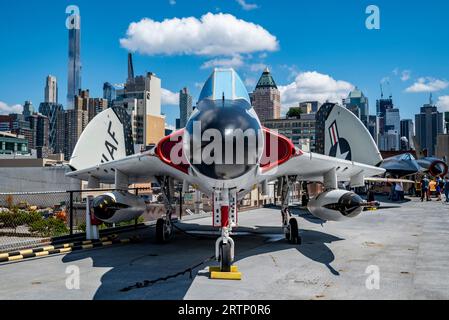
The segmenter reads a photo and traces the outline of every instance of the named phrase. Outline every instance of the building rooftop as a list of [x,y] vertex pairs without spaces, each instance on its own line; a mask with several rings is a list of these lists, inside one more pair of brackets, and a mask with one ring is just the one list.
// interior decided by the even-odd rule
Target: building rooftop
[[355,89],[351,91],[348,98],[362,98],[364,96],[362,92],[356,87]]
[[261,77],[256,87],[256,89],[259,88],[276,88],[277,90],[277,86],[268,68],[266,68]]
[[18,135],[10,132],[6,132],[0,131],[0,137],[11,138],[21,139],[25,139],[26,138],[22,135]]

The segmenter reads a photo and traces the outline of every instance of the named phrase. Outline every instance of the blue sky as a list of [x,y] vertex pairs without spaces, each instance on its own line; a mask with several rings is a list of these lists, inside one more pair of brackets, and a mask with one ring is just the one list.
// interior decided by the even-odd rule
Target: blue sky
[[[82,87],[90,90],[93,97],[101,96],[103,82],[124,83],[127,73],[127,49],[136,50],[134,57],[136,74],[154,71],[161,79],[165,94],[163,110],[166,114],[168,123],[173,124],[179,113],[174,93],[186,86],[198,97],[200,84],[206,80],[213,65],[230,65],[235,67],[250,89],[254,86],[264,66],[269,66],[283,94],[284,109],[298,100],[314,98],[336,100],[345,95],[352,86],[358,86],[369,98],[371,112],[375,112],[375,100],[380,96],[380,82],[384,81],[386,95],[391,92],[403,118],[411,118],[428,99],[431,91],[442,110],[449,110],[449,2],[444,0],[415,1],[355,0],[338,1],[246,0],[129,0],[124,3],[103,0],[87,1],[38,0],[8,2],[0,0],[0,38],[2,42],[0,53],[0,114],[15,109],[26,100],[32,100],[36,108],[43,99],[45,78],[50,73],[58,77],[60,102],[65,103],[67,80],[67,36],[65,8],[69,5],[79,5],[82,21]],[[369,30],[365,27],[366,9],[372,3],[380,8],[380,30]],[[139,29],[134,38],[126,35],[131,22],[139,22],[145,18],[152,19],[138,25]],[[175,18],[188,18],[173,24]],[[157,24],[167,18],[167,23]],[[145,35],[145,27],[150,34]],[[130,40],[121,43],[120,39]]]

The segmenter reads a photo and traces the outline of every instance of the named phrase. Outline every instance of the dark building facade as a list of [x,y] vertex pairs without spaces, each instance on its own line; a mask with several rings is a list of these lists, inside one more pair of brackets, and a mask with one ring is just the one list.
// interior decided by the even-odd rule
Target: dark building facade
[[12,114],[10,115],[11,119],[11,126],[10,131],[15,134],[23,136],[28,142],[28,147],[30,148],[34,148],[35,134],[31,128],[30,123],[26,117],[22,114]]
[[377,100],[376,105],[376,109],[377,115],[379,118],[379,134],[383,135],[386,131],[385,127],[386,123],[386,116],[387,110],[394,109],[394,106],[392,97],[387,98],[389,99],[384,99],[383,97],[379,100]]
[[417,141],[420,147],[423,151],[427,149],[428,156],[435,156],[435,149],[437,142],[437,136],[443,133],[443,114],[437,111],[437,107],[430,104],[425,104],[421,109],[420,114],[415,115],[416,133]]
[[187,88],[184,88],[180,91],[179,96],[180,120],[180,127],[178,128],[184,128],[187,124],[187,122],[193,110],[193,99],[189,92]]
[[[409,119],[404,119],[400,121],[400,133],[401,139],[406,138],[407,142],[405,146],[407,151],[414,147],[413,139],[415,135],[414,125],[413,120]],[[402,142],[406,142],[404,141],[402,140]]]
[[48,124],[49,122],[48,131],[49,140],[48,144],[50,149],[55,153],[63,153],[63,142],[61,146],[61,141],[65,137],[59,137],[57,132],[61,132],[62,128],[58,128],[58,125],[64,126],[63,120],[61,124],[61,118],[65,117],[64,116],[64,110],[61,104],[45,102],[40,104],[39,109],[39,113],[40,113],[48,118]]
[[32,144],[28,146],[30,149],[45,148],[49,148],[49,118],[41,114],[33,114],[27,118],[30,124],[30,127],[33,133],[33,139]]
[[108,107],[112,107],[113,103],[116,98],[116,90],[115,86],[108,82],[105,82],[103,86],[103,99],[104,99],[108,100]]
[[324,154],[325,152],[325,134],[326,130],[325,125],[326,120],[329,116],[333,108],[336,104],[334,103],[324,103],[319,110],[316,115],[316,127],[315,152],[320,154]]

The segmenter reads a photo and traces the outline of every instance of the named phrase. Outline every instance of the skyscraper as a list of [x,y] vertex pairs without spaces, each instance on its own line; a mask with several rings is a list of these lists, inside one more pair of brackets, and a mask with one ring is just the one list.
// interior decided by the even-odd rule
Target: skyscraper
[[185,127],[190,116],[193,110],[192,100],[192,96],[190,95],[188,90],[187,88],[183,88],[180,92],[179,97],[180,117],[180,121],[179,125],[181,129]]
[[64,121],[63,123],[64,114],[63,105],[55,103],[44,102],[39,105],[39,112],[45,116],[49,118],[49,126],[48,130],[49,138],[49,148],[55,153],[63,153],[64,145]]
[[348,96],[343,102],[344,106],[351,111],[367,126],[369,113],[369,107],[368,98],[356,87]]
[[34,133],[32,129],[30,127],[30,123],[27,119],[27,117],[22,114],[10,114],[11,128],[11,132],[15,134],[24,136],[27,140],[28,142],[28,146],[31,148],[34,144]]
[[128,53],[128,77],[127,79],[128,81],[134,78],[134,69],[133,64],[132,53]]
[[379,140],[379,149],[382,151],[398,151],[400,150],[400,146],[399,131],[391,129],[382,134]]
[[103,99],[109,100],[108,101],[108,107],[112,107],[113,103],[113,102],[116,98],[116,90],[115,86],[108,82],[105,82],[103,86]]
[[266,68],[261,77],[254,91],[251,95],[251,101],[254,108],[261,121],[273,119],[279,119],[281,112],[281,98],[280,93],[274,80],[268,68]]
[[[300,110],[304,113],[317,113],[322,104],[320,102],[316,101],[303,101],[305,102],[300,102],[299,105]],[[303,111],[308,111],[306,112]]]
[[126,109],[132,120],[132,131],[135,144],[145,146],[156,143],[162,138],[165,131],[165,118],[161,116],[161,80],[153,73],[149,72],[146,76],[136,76],[132,79],[128,79],[125,88],[121,94],[117,93],[117,97],[114,102],[114,106],[120,106]]
[[375,115],[369,115],[368,118],[368,123],[367,127],[377,146],[379,143],[379,117],[378,117]]
[[414,139],[415,133],[415,132],[413,120],[409,119],[402,119],[400,123],[401,131],[400,129],[400,134],[401,138],[406,138],[407,140],[407,144],[406,146],[409,150],[414,148],[413,137]]
[[400,112],[398,108],[394,108],[390,109],[387,109],[385,113],[385,130],[387,131],[392,130],[396,130],[400,133]]
[[33,141],[32,145],[28,145],[30,149],[45,148],[49,148],[49,118],[41,114],[34,114],[27,118],[29,120],[31,130],[33,130]]
[[58,103],[58,90],[57,81],[56,77],[50,75],[46,77],[45,96],[45,102],[48,103]]
[[79,94],[74,97],[74,109],[70,109],[65,112],[64,120],[65,140],[64,152],[66,160],[69,160],[72,154],[77,142],[83,131],[86,127],[88,123],[89,119],[88,108],[90,98],[89,95],[89,90],[79,90]]
[[23,111],[22,113],[25,118],[25,119],[30,116],[34,113],[34,109],[33,105],[31,101],[25,101],[25,103],[23,107]]
[[90,98],[88,104],[88,119],[89,123],[94,117],[108,108],[108,101],[107,99],[99,98]]
[[421,110],[420,114],[415,115],[415,119],[416,137],[421,150],[427,150],[428,156],[435,156],[435,147],[437,143],[437,136],[443,133],[443,114],[437,111],[437,107],[433,105],[431,98],[430,103],[423,106]]
[[383,132],[381,135],[379,143],[379,149],[382,151],[399,151],[400,149],[400,117],[400,113],[399,109],[395,108],[386,108],[384,111],[382,119],[383,119]]
[[376,109],[377,115],[379,118],[379,132],[380,134],[384,134],[386,130],[385,129],[385,118],[386,110],[395,108],[394,107],[393,101],[391,95],[388,99],[384,99],[382,93],[381,99],[376,101]]
[[69,109],[74,107],[74,98],[78,93],[81,87],[81,68],[80,51],[81,29],[81,18],[79,14],[74,14],[70,17],[72,19],[69,30],[69,45],[68,78],[67,105]]

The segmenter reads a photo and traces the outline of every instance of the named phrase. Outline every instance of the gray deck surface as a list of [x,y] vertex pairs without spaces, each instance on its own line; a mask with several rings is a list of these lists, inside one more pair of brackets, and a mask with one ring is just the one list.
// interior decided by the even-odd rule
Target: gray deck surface
[[[197,238],[178,232],[174,241],[165,245],[154,244],[153,229],[143,230],[145,239],[141,243],[103,248],[0,265],[0,299],[213,299],[449,299],[449,207],[437,202],[423,203],[414,200],[403,204],[384,204],[388,209],[364,213],[359,217],[343,223],[332,222],[323,225],[309,214],[296,210],[303,240],[303,246],[293,246],[286,243],[281,234],[279,209],[261,209],[240,214],[240,233],[234,237],[236,243],[237,265],[243,273],[243,281],[210,280],[206,271],[206,266],[196,269],[192,280],[187,275],[146,288],[123,293],[120,289],[146,279],[150,280],[179,272],[204,260],[214,254],[215,236],[209,234],[209,238]],[[80,271],[80,290],[70,290],[66,289],[66,268],[73,265],[78,266]],[[380,290],[368,290],[365,284],[369,275],[366,271],[368,266],[378,266],[380,273]],[[180,229],[210,231],[211,217],[180,223]]]

